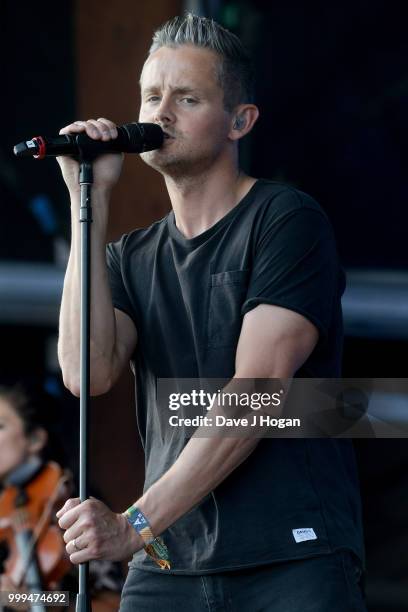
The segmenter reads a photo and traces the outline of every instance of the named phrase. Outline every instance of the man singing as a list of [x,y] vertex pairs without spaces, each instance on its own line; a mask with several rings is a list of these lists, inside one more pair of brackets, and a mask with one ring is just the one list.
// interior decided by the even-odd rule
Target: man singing
[[[134,555],[122,596],[121,611],[190,611],[345,612],[365,609],[360,583],[364,556],[356,469],[350,441],[323,439],[258,439],[251,437],[184,437],[170,428],[163,430],[155,393],[159,378],[227,378],[233,386],[235,380],[249,378],[338,377],[341,371],[342,333],[341,297],[345,279],[339,264],[332,229],[324,212],[310,196],[284,184],[248,176],[239,169],[238,144],[257,121],[259,111],[253,102],[251,61],[238,38],[211,20],[190,14],[170,20],[154,34],[152,46],[142,71],[140,121],[156,123],[166,132],[162,148],[141,155],[144,161],[163,175],[172,207],[170,213],[147,228],[134,230],[105,248],[110,194],[121,173],[122,157],[118,154],[101,155],[94,164],[92,243],[91,388],[93,395],[108,392],[130,360],[136,376],[138,424],[145,452],[146,474],[144,493],[126,512],[117,515],[97,500],[70,499],[57,514],[73,564],[96,558],[119,560]],[[58,159],[72,200],[72,245],[61,306],[59,356],[65,383],[74,394],[79,395],[79,193],[77,161],[67,157]],[[63,134],[85,132],[92,138],[106,141],[117,137],[116,125],[106,118],[75,122],[60,130]]]

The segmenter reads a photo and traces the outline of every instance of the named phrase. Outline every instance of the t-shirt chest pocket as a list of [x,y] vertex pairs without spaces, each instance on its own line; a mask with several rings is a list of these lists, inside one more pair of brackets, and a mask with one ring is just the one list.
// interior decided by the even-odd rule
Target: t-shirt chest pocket
[[247,292],[250,269],[227,271],[211,275],[211,283],[209,301],[207,329],[207,346],[210,348],[216,348],[234,345],[238,340],[242,323],[241,308],[245,300]]

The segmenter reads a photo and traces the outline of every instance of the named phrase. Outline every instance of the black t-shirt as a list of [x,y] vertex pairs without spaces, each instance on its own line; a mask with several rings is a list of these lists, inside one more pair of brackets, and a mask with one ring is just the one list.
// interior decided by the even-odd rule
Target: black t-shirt
[[[274,304],[298,312],[310,320],[319,330],[319,340],[311,355],[296,373],[296,377],[336,377],[341,375],[342,329],[341,298],[345,285],[344,273],[339,265],[333,232],[325,213],[311,197],[291,187],[267,180],[258,180],[243,199],[211,228],[192,239],[185,238],[177,229],[173,212],[147,228],[135,230],[107,248],[107,258],[114,306],[132,317],[138,331],[138,345],[132,360],[136,381],[138,426],[145,452],[146,474],[145,491],[174,463],[188,440],[168,428],[163,430],[156,398],[157,380],[161,378],[231,378],[234,374],[235,354],[243,316],[260,303]],[[363,551],[358,484],[351,442],[344,440],[262,439],[249,457],[195,507],[161,534],[169,549],[173,573],[199,574],[240,568],[328,553],[339,548],[350,548],[363,560]],[[135,566],[154,571],[161,571],[141,550],[132,561]]]

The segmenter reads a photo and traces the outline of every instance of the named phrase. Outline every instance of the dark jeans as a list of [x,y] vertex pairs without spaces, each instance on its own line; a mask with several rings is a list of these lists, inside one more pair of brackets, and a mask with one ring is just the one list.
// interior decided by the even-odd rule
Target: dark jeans
[[361,572],[358,561],[348,551],[340,551],[335,553],[318,557],[275,564],[243,570],[204,575],[173,575],[165,572],[155,573],[130,567],[127,579],[123,589],[120,612],[302,612],[366,612],[364,601],[360,584]]

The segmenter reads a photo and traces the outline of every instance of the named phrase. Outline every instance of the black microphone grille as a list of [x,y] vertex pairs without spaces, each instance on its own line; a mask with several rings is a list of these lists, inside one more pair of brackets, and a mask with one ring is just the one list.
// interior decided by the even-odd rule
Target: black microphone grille
[[160,148],[162,146],[164,139],[164,133],[159,125],[151,123],[138,123],[134,122],[121,126],[128,134],[131,150],[140,152],[144,152]]

